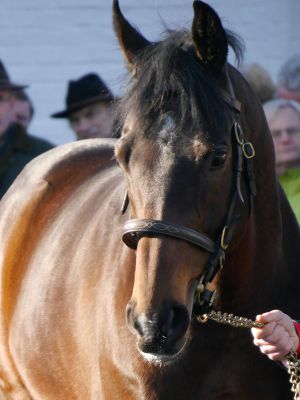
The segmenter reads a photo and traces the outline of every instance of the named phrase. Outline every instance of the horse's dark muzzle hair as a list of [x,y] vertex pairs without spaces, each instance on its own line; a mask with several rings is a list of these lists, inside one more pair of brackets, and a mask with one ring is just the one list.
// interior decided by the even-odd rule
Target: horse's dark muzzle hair
[[173,304],[164,305],[163,310],[159,312],[137,315],[135,312],[135,307],[133,303],[129,303],[127,307],[127,323],[132,332],[138,336],[138,344],[139,350],[145,353],[149,353],[159,355],[174,355],[181,350],[185,342],[185,337],[189,324],[190,320],[187,308],[183,305]]

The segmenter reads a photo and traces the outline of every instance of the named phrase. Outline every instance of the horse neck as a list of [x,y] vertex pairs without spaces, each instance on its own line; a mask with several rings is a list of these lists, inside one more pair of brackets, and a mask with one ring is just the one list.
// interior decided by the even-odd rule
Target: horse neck
[[278,184],[277,179],[267,176],[257,179],[257,195],[254,202],[253,212],[248,221],[239,244],[231,251],[229,250],[224,268],[221,272],[223,276],[220,285],[220,307],[223,311],[227,311],[252,317],[258,313],[271,309],[279,308],[290,312],[295,318],[300,315],[300,307],[295,300],[295,294],[300,292],[300,270],[299,266],[300,252],[300,233],[299,226],[284,193]]
[[278,186],[275,170],[274,152],[272,140],[261,105],[253,93],[249,91],[249,87],[235,70],[230,69],[230,76],[237,99],[242,103],[241,122],[245,132],[246,139],[251,141],[254,146],[256,153],[253,164],[257,190],[252,211],[237,246],[233,246],[233,250],[228,249],[225,266],[221,273],[223,277],[220,282],[221,302],[224,306],[229,306],[235,311],[240,312],[257,309],[264,304],[267,308],[271,294],[274,289],[274,282],[277,282],[284,260],[284,256],[281,250],[283,241],[286,240],[282,226],[282,209],[283,205],[279,195]]

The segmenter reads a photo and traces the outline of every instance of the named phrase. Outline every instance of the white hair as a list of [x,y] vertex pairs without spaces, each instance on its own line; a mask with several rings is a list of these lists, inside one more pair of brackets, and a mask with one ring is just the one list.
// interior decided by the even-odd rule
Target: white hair
[[287,108],[291,108],[295,110],[298,114],[300,118],[300,103],[297,102],[293,100],[289,100],[280,98],[277,99],[274,99],[267,102],[263,104],[263,106],[264,110],[269,126],[272,121],[280,109]]

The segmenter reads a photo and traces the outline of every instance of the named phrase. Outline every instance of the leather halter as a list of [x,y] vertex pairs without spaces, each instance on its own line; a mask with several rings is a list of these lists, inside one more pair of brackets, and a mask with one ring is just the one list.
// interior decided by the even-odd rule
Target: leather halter
[[[124,225],[122,238],[125,244],[132,249],[137,249],[138,241],[143,237],[158,237],[165,236],[186,241],[201,248],[211,254],[207,262],[201,275],[195,296],[194,311],[198,314],[202,314],[207,312],[212,308],[215,296],[215,291],[210,290],[208,286],[212,281],[217,273],[223,266],[225,258],[225,252],[231,240],[235,223],[239,217],[235,212],[238,197],[243,204],[244,202],[243,196],[241,190],[241,177],[244,170],[248,190],[249,200],[249,213],[251,212],[253,199],[256,193],[255,182],[252,163],[252,158],[256,155],[253,146],[250,142],[246,142],[244,136],[238,117],[240,110],[240,104],[235,98],[230,79],[228,78],[228,85],[230,93],[221,90],[222,99],[235,111],[235,116],[231,132],[232,138],[232,151],[234,159],[233,166],[233,175],[231,195],[228,208],[223,225],[215,242],[205,234],[180,225],[175,225],[163,220],[141,219],[135,219],[127,221]],[[129,203],[128,195],[126,194],[122,207],[122,213],[124,213]]]
[[180,225],[169,224],[162,220],[142,219],[134,219],[126,222],[123,228],[123,240],[126,245],[131,248],[136,249],[139,239],[144,236],[151,237],[156,237],[162,235],[176,238],[187,241],[202,248],[203,249],[211,253],[215,253],[215,243],[206,235]]

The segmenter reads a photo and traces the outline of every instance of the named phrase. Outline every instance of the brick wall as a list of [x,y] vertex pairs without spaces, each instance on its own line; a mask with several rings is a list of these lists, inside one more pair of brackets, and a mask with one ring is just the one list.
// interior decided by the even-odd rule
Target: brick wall
[[[30,84],[29,93],[33,100],[36,110],[36,115],[31,127],[31,132],[59,144],[75,139],[66,122],[50,119],[48,114],[63,109],[67,81],[91,71],[98,72],[108,83],[116,94],[122,94],[122,79],[125,73],[123,60],[111,27],[111,0],[1,0],[0,33],[0,57],[5,63],[14,81]],[[300,0],[211,0],[210,4],[215,7],[226,26],[240,34],[244,38],[247,48],[245,62],[259,62],[270,71],[275,80],[279,68],[289,55],[300,53]],[[126,16],[150,39],[157,39],[165,23],[170,27],[189,26],[192,18],[192,0],[120,0],[121,6]]]

